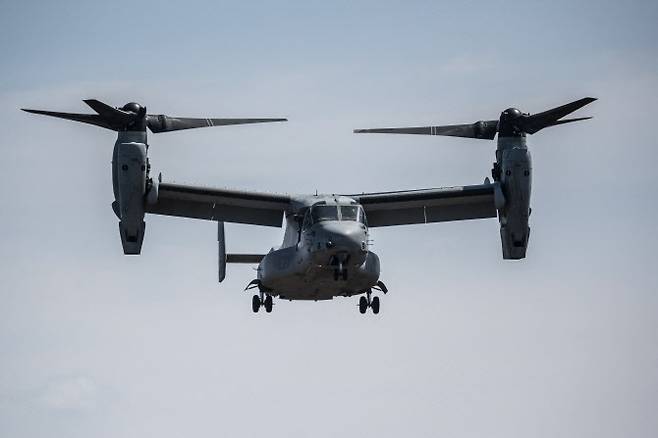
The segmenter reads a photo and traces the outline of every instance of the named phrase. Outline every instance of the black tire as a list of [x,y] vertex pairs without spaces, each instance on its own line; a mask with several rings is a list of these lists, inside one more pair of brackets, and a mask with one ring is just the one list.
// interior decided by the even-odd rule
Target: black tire
[[368,307],[368,303],[366,298],[367,297],[361,296],[359,302],[359,311],[361,314],[365,314],[367,310]]
[[260,297],[258,295],[254,295],[252,299],[252,311],[257,314],[261,305]]
[[273,308],[273,300],[272,296],[268,295],[265,299],[264,304],[265,309],[267,313],[271,313]]
[[343,281],[347,281],[348,275],[347,269],[344,269],[342,273],[342,277]]
[[372,310],[374,314],[378,314],[380,309],[380,301],[379,297],[375,296],[372,300],[371,305]]

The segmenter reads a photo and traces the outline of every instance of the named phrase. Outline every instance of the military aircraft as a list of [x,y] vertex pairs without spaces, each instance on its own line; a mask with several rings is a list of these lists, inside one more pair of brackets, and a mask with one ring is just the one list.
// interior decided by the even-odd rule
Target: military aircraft
[[[440,135],[492,140],[498,135],[496,158],[492,171],[493,182],[486,178],[483,184],[464,186],[343,195],[339,194],[289,195],[182,185],[162,182],[161,174],[156,180],[150,176],[146,127],[155,133],[201,127],[279,121],[287,119],[191,119],[147,114],[145,107],[133,102],[117,109],[96,100],[84,101],[98,114],[75,114],[36,110],[25,111],[96,125],[119,132],[113,151],[112,170],[115,201],[111,205],[119,220],[119,230],[124,252],[127,256],[140,254],[145,230],[145,213],[216,221],[218,225],[219,283],[225,279],[227,262],[257,264],[257,278],[251,281],[245,290],[257,289],[259,293],[252,296],[252,310],[257,313],[262,306],[268,314],[273,308],[273,297],[289,300],[329,300],[338,296],[349,297],[360,294],[358,309],[363,315],[369,307],[376,315],[380,310],[380,298],[372,295],[373,291],[389,292],[380,278],[380,264],[378,256],[370,250],[369,229],[375,227],[499,217],[503,259],[521,259],[525,257],[530,231],[531,160],[526,143],[526,134],[533,134],[544,128],[586,119],[591,117],[567,119],[562,118],[597,99],[584,98],[577,101],[533,115],[511,108],[502,112],[498,120],[480,121],[472,124],[399,128],[359,129],[355,133],[387,133]],[[286,223],[282,246],[265,254],[234,254],[226,252],[224,222],[280,227]]]

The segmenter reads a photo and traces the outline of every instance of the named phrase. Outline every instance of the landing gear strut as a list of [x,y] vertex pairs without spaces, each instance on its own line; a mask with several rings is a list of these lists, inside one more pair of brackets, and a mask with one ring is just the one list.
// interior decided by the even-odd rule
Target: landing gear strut
[[372,293],[369,289],[366,293],[366,296],[361,296],[359,300],[359,311],[361,314],[365,314],[368,308],[371,308],[374,314],[378,314],[380,309],[380,299],[376,296],[371,299],[371,293]]
[[347,269],[343,269],[341,270],[337,269],[335,270],[334,271],[334,280],[337,281],[340,279],[341,279],[344,281],[346,281],[348,277],[348,273]]
[[265,308],[266,313],[271,313],[273,308],[273,300],[272,296],[268,294],[264,298],[264,292],[261,291],[259,295],[253,295],[252,300],[252,312],[257,313],[262,305]]
[[342,279],[344,281],[346,281],[348,277],[348,272],[342,261],[339,261],[334,271],[334,281],[339,281],[337,280]]

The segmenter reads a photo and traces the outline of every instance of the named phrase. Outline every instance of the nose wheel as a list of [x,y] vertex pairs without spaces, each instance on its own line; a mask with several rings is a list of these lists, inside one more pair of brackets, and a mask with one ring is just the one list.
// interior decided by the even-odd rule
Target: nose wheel
[[380,299],[376,296],[371,299],[371,291],[367,291],[366,296],[361,296],[359,300],[359,311],[361,314],[365,314],[368,308],[371,308],[374,314],[378,314],[380,309]]
[[260,295],[253,295],[252,300],[252,311],[257,314],[260,308],[260,307],[264,307],[267,313],[271,313],[273,309],[273,298],[270,294],[263,297],[265,293],[261,292]]

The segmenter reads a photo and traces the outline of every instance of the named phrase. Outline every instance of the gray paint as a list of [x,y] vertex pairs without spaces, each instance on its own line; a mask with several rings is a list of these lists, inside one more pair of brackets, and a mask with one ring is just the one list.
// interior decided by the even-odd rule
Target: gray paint
[[[525,258],[530,234],[529,224],[532,177],[531,157],[526,144],[526,135],[536,133],[545,128],[590,119],[592,117],[583,117],[567,119],[562,118],[598,99],[587,97],[535,114],[524,113],[515,108],[509,108],[501,112],[498,120],[481,121],[470,124],[422,127],[394,128],[356,129],[354,133],[411,134],[449,136],[493,140],[498,134],[496,158],[492,171],[495,184],[490,186],[494,194],[494,204],[498,212],[503,259],[517,260]],[[425,209],[415,212],[416,218],[423,217],[434,216],[450,218],[449,210],[441,207],[436,214]],[[486,203],[484,206],[472,205],[472,218],[488,217]],[[404,223],[402,217],[397,223]]]
[[[290,300],[327,300],[337,296],[367,295],[359,301],[361,314],[367,306],[379,313],[379,299],[371,301],[371,295],[380,280],[380,265],[378,256],[369,250],[368,225],[354,221],[326,221],[312,224],[307,220],[314,205],[361,206],[372,226],[404,225],[495,217],[498,211],[503,259],[525,259],[528,242],[532,167],[526,144],[526,133],[534,133],[546,127],[585,119],[558,120],[596,99],[585,98],[532,116],[513,108],[502,111],[498,122],[477,122],[471,125],[454,125],[423,128],[395,128],[354,130],[358,133],[402,133],[457,136],[490,140],[499,132],[492,184],[487,179],[483,185],[370,193],[349,196],[333,195],[301,195],[293,196],[169,184],[150,178],[146,127],[156,132],[204,127],[226,124],[241,124],[284,119],[236,119],[221,123],[220,119],[191,119],[147,115],[144,107],[133,102],[116,109],[96,100],[84,101],[98,113],[90,116],[34,110],[30,112],[91,124],[119,131],[113,154],[112,170],[115,199],[113,207],[120,220],[120,235],[125,254],[140,254],[145,232],[144,213],[160,214],[218,221],[218,281],[225,280],[227,262],[243,263],[258,262],[257,277],[247,288],[258,287],[260,293],[252,298],[254,312],[264,305],[268,313],[272,311],[272,297],[276,296]],[[265,255],[227,255],[223,223],[229,222],[280,227],[283,215],[286,227],[282,245]]]

